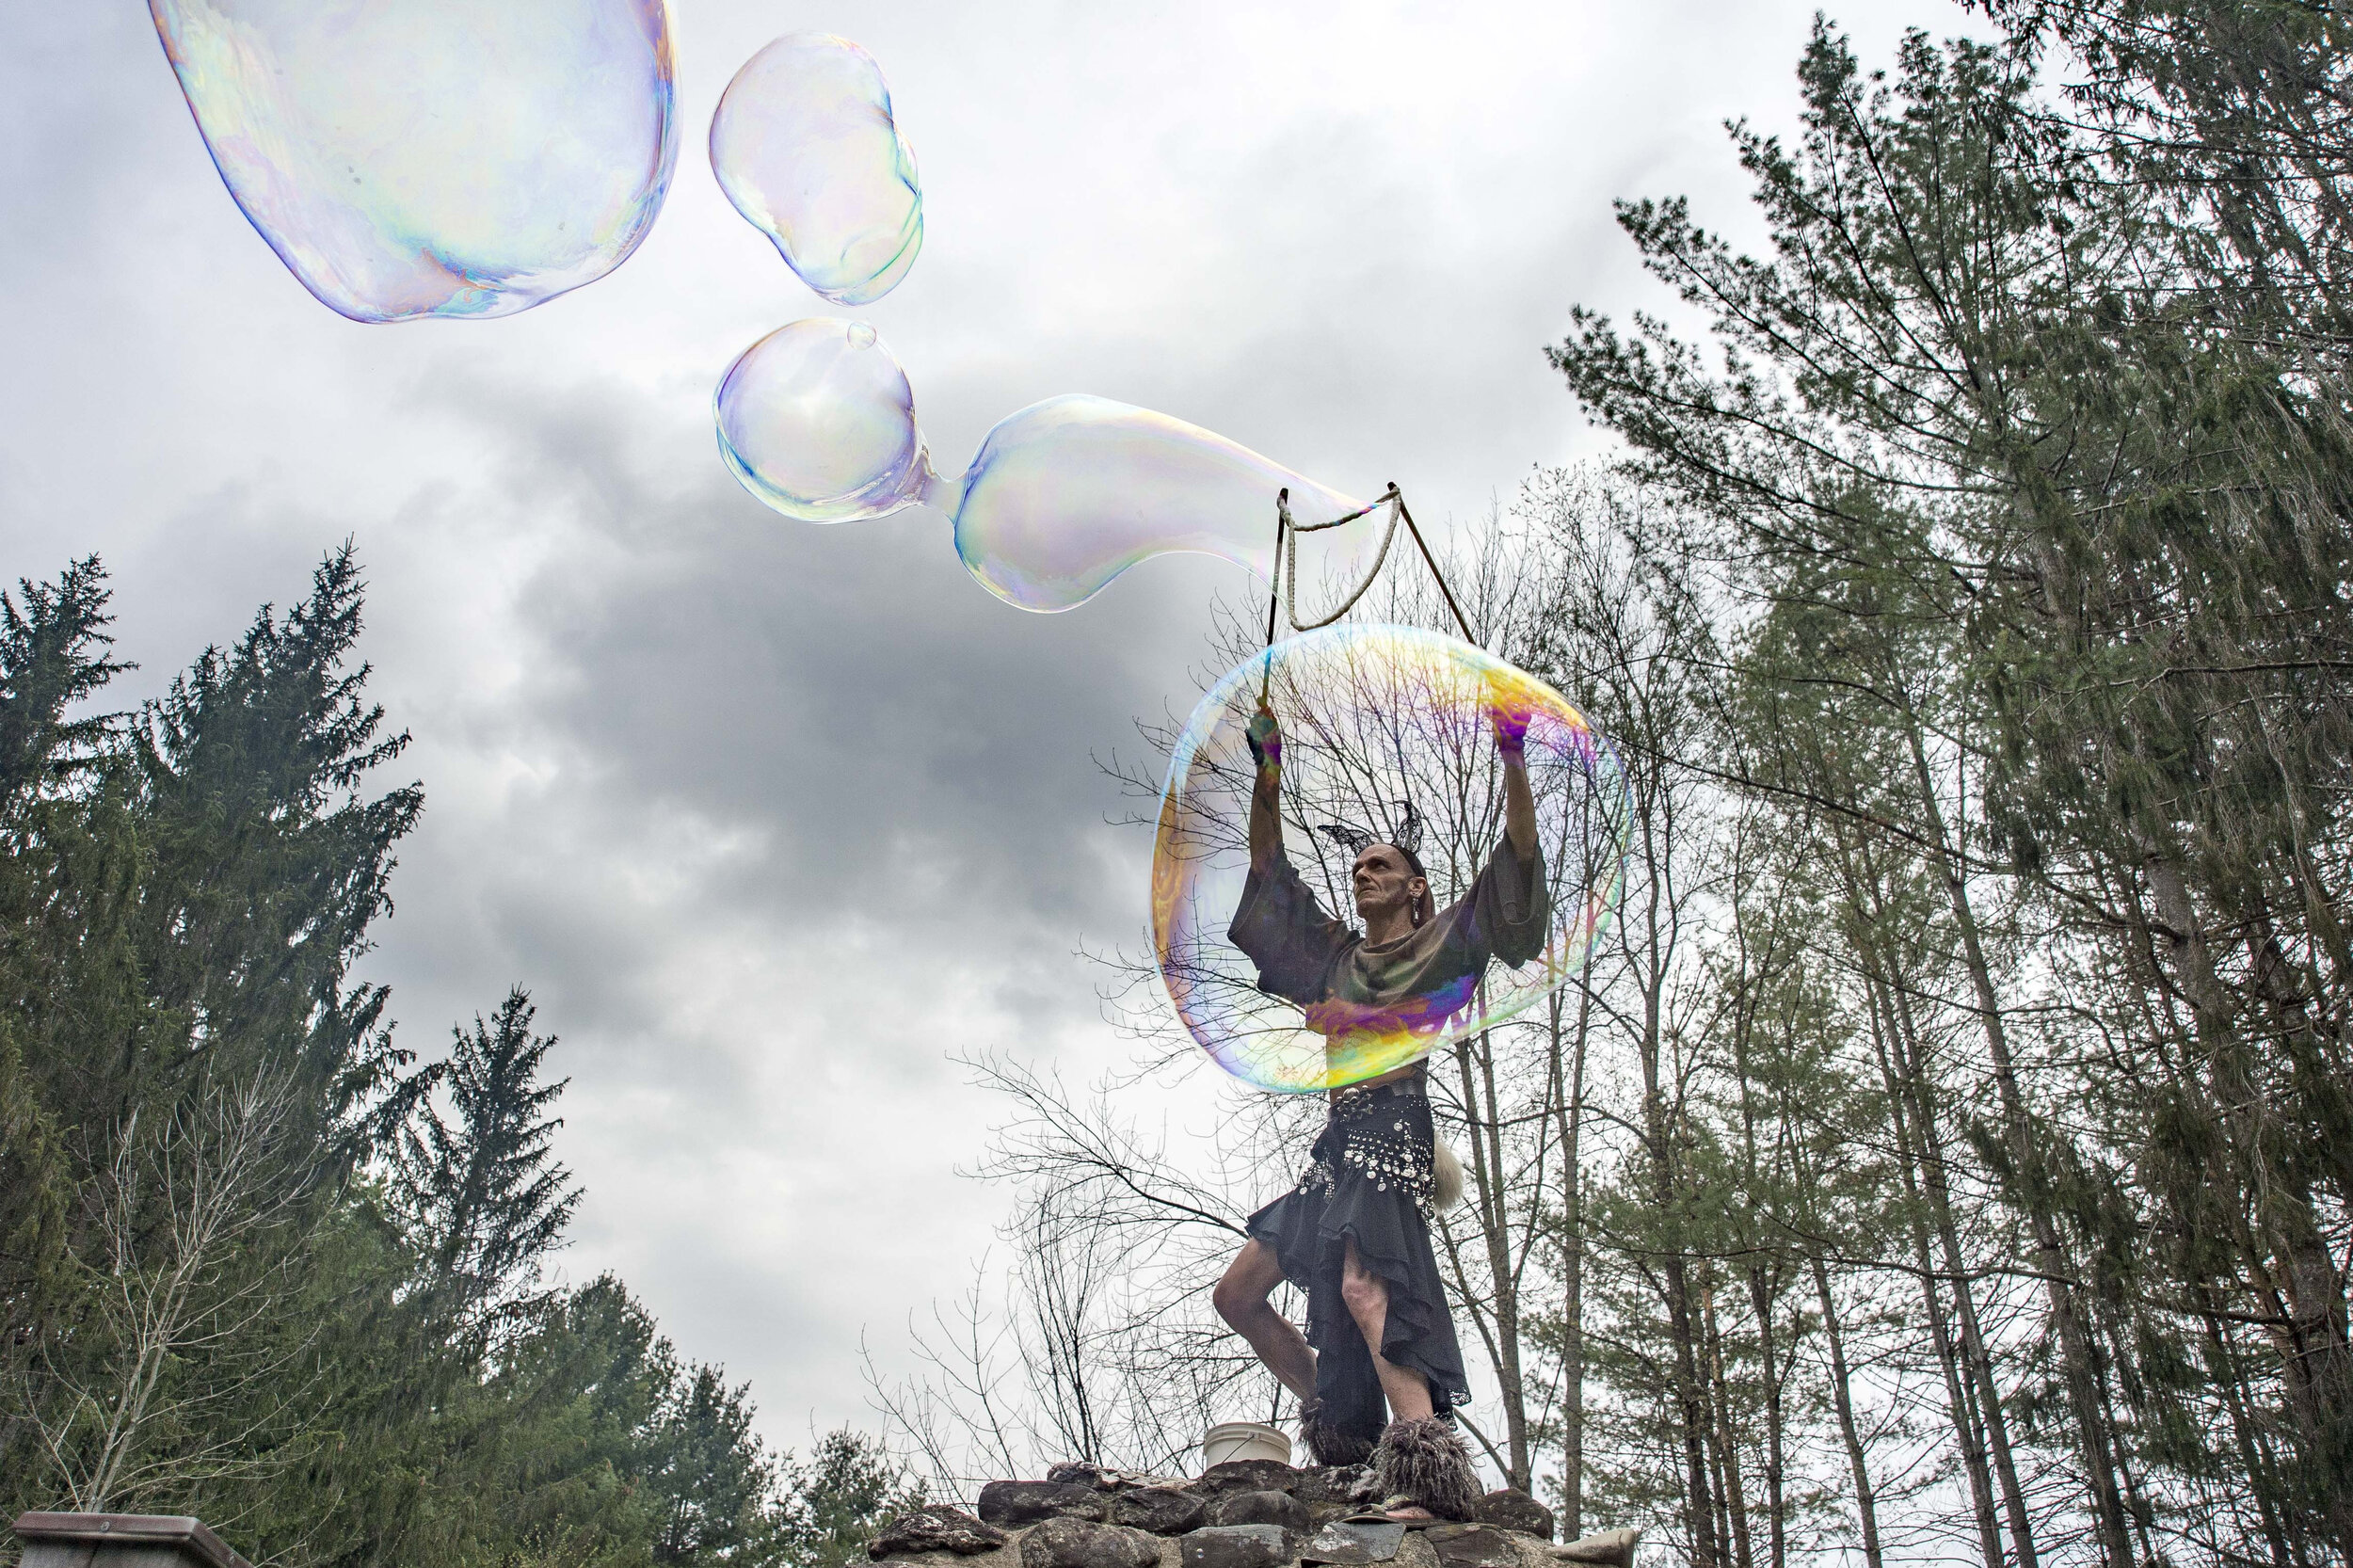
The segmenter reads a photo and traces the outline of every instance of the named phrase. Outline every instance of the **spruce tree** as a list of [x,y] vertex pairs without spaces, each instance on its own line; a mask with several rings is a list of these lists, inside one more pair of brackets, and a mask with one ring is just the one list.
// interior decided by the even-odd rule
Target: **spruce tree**
[[472,1029],[455,1029],[452,1055],[417,1077],[446,1094],[453,1114],[446,1117],[427,1099],[402,1132],[395,1161],[394,1203],[411,1241],[430,1268],[435,1309],[448,1322],[482,1331],[531,1310],[544,1257],[561,1243],[562,1232],[583,1195],[565,1166],[552,1157],[551,1143],[563,1120],[544,1114],[570,1081],[539,1082],[539,1070],[556,1038],[530,1033],[536,1012],[526,992],[514,988],[487,1023],[478,1015]]

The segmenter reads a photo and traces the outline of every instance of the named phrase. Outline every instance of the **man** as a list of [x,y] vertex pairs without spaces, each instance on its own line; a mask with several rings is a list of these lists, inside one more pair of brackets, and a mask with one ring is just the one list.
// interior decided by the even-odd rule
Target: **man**
[[[1451,1414],[1470,1395],[1429,1234],[1435,1141],[1421,1062],[1331,1092],[1330,1116],[1297,1188],[1251,1217],[1248,1240],[1215,1289],[1217,1310],[1303,1404],[1303,1434],[1321,1464],[1371,1463],[1371,1489],[1391,1519],[1466,1518],[1481,1491]],[[1522,965],[1544,949],[1550,909],[1524,753],[1526,717],[1499,709],[1489,713],[1505,780],[1505,834],[1465,897],[1438,911],[1414,844],[1362,840],[1351,874],[1361,936],[1326,914],[1286,856],[1280,811],[1282,733],[1263,705],[1246,731],[1257,766],[1249,825],[1251,870],[1228,937],[1257,965],[1259,988],[1300,1004],[1336,1056],[1353,1033],[1424,1032],[1468,1003],[1491,958]],[[1307,1294],[1305,1335],[1274,1311],[1267,1298],[1287,1278]],[[1417,839],[1417,824],[1394,836]]]

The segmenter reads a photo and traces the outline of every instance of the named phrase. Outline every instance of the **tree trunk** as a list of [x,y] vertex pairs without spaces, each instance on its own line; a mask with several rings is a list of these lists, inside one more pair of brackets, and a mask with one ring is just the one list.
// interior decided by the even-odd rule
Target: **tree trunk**
[[[1906,1196],[1905,1211],[1931,1341],[1946,1384],[1949,1411],[1969,1485],[1985,1568],[2003,1568],[2004,1556],[1995,1513],[1993,1483],[1971,1400],[1959,1365],[1936,1280],[1924,1200],[1920,1189],[1919,1161],[1901,1084],[1890,1055],[1888,1039],[1896,1027],[1888,1016],[1875,968],[1865,961],[1868,1028],[1881,1072],[1898,1170]],[[1866,912],[1849,907],[1859,917]]]
[[1852,1407],[1849,1372],[1844,1351],[1843,1337],[1826,1268],[1818,1255],[1811,1262],[1830,1351],[1833,1401],[1855,1487],[1858,1518],[1865,1568],[1884,1568],[1876,1516],[1875,1494]]
[[1740,1463],[1740,1451],[1732,1418],[1732,1407],[1725,1368],[1724,1352],[1712,1280],[1703,1287],[1702,1305],[1707,1361],[1711,1376],[1717,1446],[1723,1474],[1722,1494],[1737,1568],[1755,1568]]
[[2026,1189],[2015,1195],[2035,1238],[2034,1263],[2043,1278],[2093,1508],[2094,1519],[2108,1568],[2134,1568],[2110,1434],[2102,1420],[2103,1394],[2087,1331],[2071,1282],[2072,1267],[2055,1218],[2047,1208],[2049,1177],[2017,1080],[1999,1000],[1968,889],[1947,829],[1918,718],[1906,704],[1905,729],[1934,865],[1954,918],[1991,1062],[2010,1159]]
[[[1501,1119],[1497,1098],[1489,1036],[1485,1032],[1462,1043],[1455,1048],[1472,1161],[1470,1174],[1493,1293],[1490,1350],[1504,1407],[1507,1442],[1507,1484],[1527,1491],[1530,1483],[1516,1272],[1513,1266],[1509,1209],[1501,1162]],[[1479,1058],[1480,1075],[1473,1075],[1473,1054]]]
[[1765,1384],[1766,1450],[1764,1471],[1769,1534],[1769,1561],[1771,1568],[1786,1568],[1786,1545],[1785,1480],[1784,1383],[1771,1320],[1773,1295],[1763,1264],[1753,1264],[1746,1270],[1752,1304],[1758,1324],[1760,1362]]
[[1969,1285],[1945,1171],[1947,1163],[1938,1112],[1910,1005],[1899,986],[1883,987],[1894,1026],[1889,1040],[1903,1082],[1908,1088],[1923,1182],[1953,1299],[1964,1366],[1975,1386],[2018,1568],[2036,1568],[2037,1559],[2030,1519],[2009,1442],[2007,1418]]
[[1549,1000],[1548,1018],[1551,1068],[1556,1090],[1554,1100],[1562,1161],[1563,1221],[1561,1245],[1562,1304],[1561,1360],[1561,1424],[1563,1457],[1562,1536],[1571,1542],[1582,1536],[1583,1406],[1584,1367],[1582,1300],[1584,1252],[1580,1144],[1584,1107],[1586,1054],[1592,1000],[1591,986],[1579,984],[1577,1022],[1567,1061],[1563,1062],[1562,1036],[1563,992],[1556,988]]

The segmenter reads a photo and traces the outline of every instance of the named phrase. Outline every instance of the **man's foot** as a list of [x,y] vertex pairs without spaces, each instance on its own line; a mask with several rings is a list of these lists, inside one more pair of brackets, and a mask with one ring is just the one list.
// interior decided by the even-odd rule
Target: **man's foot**
[[1475,1511],[1482,1493],[1467,1449],[1451,1425],[1437,1416],[1394,1421],[1384,1432],[1371,1459],[1371,1495],[1385,1497],[1381,1510],[1394,1517],[1410,1509],[1433,1519],[1467,1520]]
[[1370,1458],[1375,1445],[1372,1438],[1361,1436],[1325,1422],[1322,1400],[1311,1399],[1303,1401],[1299,1419],[1302,1440],[1318,1465],[1339,1467],[1361,1465]]

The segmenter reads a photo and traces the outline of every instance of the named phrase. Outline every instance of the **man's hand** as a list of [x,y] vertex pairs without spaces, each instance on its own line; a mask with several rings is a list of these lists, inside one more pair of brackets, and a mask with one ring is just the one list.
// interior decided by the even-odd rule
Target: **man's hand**
[[1256,763],[1262,770],[1271,764],[1279,767],[1281,761],[1282,737],[1279,725],[1267,706],[1262,702],[1245,725],[1245,738]]
[[1509,759],[1524,756],[1526,737],[1532,716],[1532,710],[1524,702],[1516,699],[1498,683],[1491,680],[1486,689],[1486,710],[1497,749]]
[[1487,714],[1502,765],[1505,798],[1505,831],[1514,852],[1524,859],[1536,852],[1537,823],[1525,764],[1526,735],[1534,712],[1530,705],[1509,689],[1503,681],[1488,679],[1484,695]]

